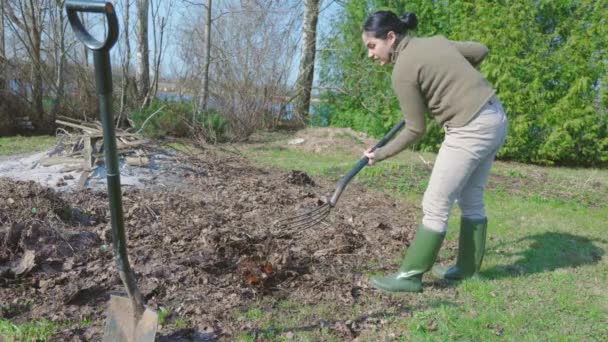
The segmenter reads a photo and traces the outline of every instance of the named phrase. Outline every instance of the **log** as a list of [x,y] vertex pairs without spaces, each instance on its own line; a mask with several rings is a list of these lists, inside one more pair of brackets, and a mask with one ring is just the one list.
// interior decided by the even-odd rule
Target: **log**
[[146,140],[142,140],[128,141],[124,139],[119,139],[117,142],[117,149],[122,149],[138,147],[138,146],[146,144],[147,142]]
[[57,118],[64,121],[73,123],[74,124],[78,124],[80,125],[89,127],[93,129],[101,129],[98,127],[100,126],[95,123],[90,122],[86,122],[68,117],[60,115],[58,115]]
[[84,157],[84,162],[83,166],[86,170],[87,169],[91,168],[93,165],[93,159],[92,155],[93,151],[93,145],[90,136],[85,135],[83,138],[84,138],[84,147],[83,151]]
[[44,158],[40,160],[39,164],[46,167],[55,165],[66,164],[82,164],[82,161],[78,159],[66,157],[51,157],[49,158]]
[[95,128],[85,126],[78,124],[76,124],[61,120],[55,120],[56,123],[66,126],[80,129],[87,133],[96,134],[101,134],[102,132]]
[[71,172],[75,171],[79,171],[83,169],[82,165],[69,165],[63,168],[62,168],[60,172],[63,173]]
[[[61,120],[55,120],[56,123],[66,126],[80,129],[92,137],[95,138],[103,137],[102,128],[97,124],[91,124],[91,127],[81,124],[77,124]],[[117,131],[115,134],[117,136],[139,136],[139,134],[133,133],[129,133]]]
[[84,170],[81,174],[77,184],[77,190],[81,190],[85,188],[84,187],[87,181],[90,174],[91,174],[91,170],[90,169],[88,170]]
[[147,157],[143,156],[139,157],[127,157],[126,156],[125,161],[127,165],[143,167],[143,166],[147,166],[149,164],[149,160]]

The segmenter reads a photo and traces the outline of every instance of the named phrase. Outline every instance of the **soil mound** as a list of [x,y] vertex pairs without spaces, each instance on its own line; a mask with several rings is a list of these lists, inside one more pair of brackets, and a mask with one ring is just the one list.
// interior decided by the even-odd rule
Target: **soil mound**
[[[282,235],[274,223],[284,217],[298,214],[315,206],[334,186],[321,179],[313,179],[302,172],[287,172],[258,168],[239,158],[203,155],[191,162],[190,169],[200,171],[180,174],[176,180],[185,185],[178,188],[123,189],[123,202],[130,260],[143,293],[151,308],[165,308],[174,315],[187,318],[194,329],[200,331],[211,326],[215,335],[228,338],[246,329],[245,322],[235,320],[233,311],[265,297],[292,299],[300,303],[339,302],[347,306],[354,305],[361,291],[368,291],[366,277],[371,259],[392,260],[413,236],[416,209],[406,207],[385,195],[369,191],[352,183],[326,221],[307,230]],[[62,340],[78,337],[97,340],[101,337],[105,309],[110,293],[123,290],[113,263],[110,228],[110,216],[106,193],[97,191],[58,192],[32,183],[0,179],[0,304],[0,317],[16,322],[43,317],[60,322],[89,320],[93,323],[86,329],[61,331],[55,338]],[[160,337],[179,333],[164,327],[159,332]],[[373,271],[380,271],[393,265],[374,266]]]
[[298,131],[290,141],[289,139],[288,146],[295,148],[302,149],[309,152],[320,153],[326,153],[335,151],[338,149],[345,151],[355,156],[361,156],[364,150],[376,143],[375,139],[369,137],[363,133],[355,131],[349,128],[344,128],[325,127],[321,128],[310,128]]

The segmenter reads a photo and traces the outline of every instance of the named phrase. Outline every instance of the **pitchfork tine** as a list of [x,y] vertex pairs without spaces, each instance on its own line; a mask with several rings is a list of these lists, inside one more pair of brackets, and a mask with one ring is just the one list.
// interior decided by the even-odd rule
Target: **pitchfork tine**
[[305,229],[320,222],[328,216],[330,212],[331,206],[324,206],[322,210],[318,210],[310,215],[302,217],[296,220],[289,220],[281,225],[281,227],[291,230],[301,229]]
[[308,217],[319,211],[321,211],[325,209],[326,203],[322,205],[317,207],[311,210],[305,212],[301,214],[290,217],[285,218],[278,221],[276,222],[279,223],[286,222],[295,221],[299,220],[301,218]]
[[296,225],[287,226],[283,228],[285,232],[290,234],[297,233],[295,234],[300,233],[307,229],[316,225],[321,222],[328,216],[330,212],[326,211],[314,219],[315,220],[303,221],[301,222]]
[[313,210],[300,215],[284,219],[278,222],[278,225],[284,227],[293,227],[298,226],[303,223],[316,220],[320,216],[324,215],[328,208],[328,206],[324,205],[320,207]]
[[325,211],[327,205],[323,205],[321,206],[306,212],[302,214],[287,218],[280,221],[278,222],[284,222],[284,224],[289,224],[294,223],[301,220],[305,220],[321,212],[321,213]]
[[329,213],[331,208],[329,204],[326,204],[305,213],[278,221],[277,224],[279,227],[295,229],[300,227],[305,226],[312,222],[313,224],[319,222],[326,217]]
[[296,229],[302,231],[314,226],[319,223],[323,221],[330,213],[330,210],[326,210],[318,219],[311,221],[310,221],[308,225],[305,225],[297,226],[294,230]]

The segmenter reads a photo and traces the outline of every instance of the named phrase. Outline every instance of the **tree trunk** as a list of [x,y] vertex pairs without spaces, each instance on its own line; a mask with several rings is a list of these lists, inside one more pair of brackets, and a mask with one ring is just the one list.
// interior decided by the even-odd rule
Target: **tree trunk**
[[[83,49],[84,53],[83,56],[84,60],[84,64],[88,69],[89,62],[88,64],[89,58],[88,59],[89,53],[89,48],[85,45],[83,45]],[[88,27],[86,20],[87,17],[86,17],[85,13],[80,12],[82,13],[78,14],[80,15],[80,19],[84,27]]]
[[312,86],[314,73],[314,68],[316,48],[316,32],[319,13],[319,6],[320,0],[305,0],[305,9],[302,36],[302,52],[299,67],[298,77],[296,83],[295,111],[296,119],[300,121],[300,125],[305,126],[308,120]]
[[[157,0],[151,2],[151,11],[152,32],[154,45],[154,49],[152,55],[152,80],[151,80],[148,94],[148,98],[154,98],[158,91],[158,87],[160,79],[160,74],[161,64],[163,57],[164,39],[166,32],[168,22],[167,17],[171,17],[172,13],[173,1],[169,0]],[[166,6],[161,10],[161,2]]]
[[29,2],[23,1],[16,2],[19,11],[20,17],[17,16],[10,3],[5,0],[3,10],[5,15],[11,20],[13,27],[23,32],[22,36],[17,35],[25,47],[31,62],[31,74],[30,78],[31,86],[31,97],[27,96],[29,100],[33,103],[33,113],[31,120],[38,129],[45,127],[44,119],[43,102],[42,76],[41,49],[42,14],[41,8],[42,4],[40,2],[30,1]]
[[61,101],[64,96],[64,71],[66,59],[65,36],[64,26],[65,24],[65,19],[63,9],[63,5],[64,1],[56,0],[54,31],[54,36],[55,42],[54,46],[55,64],[55,87],[56,91],[52,106],[48,120],[50,125],[49,126],[54,132],[55,128],[55,122],[56,116],[61,106]]
[[117,121],[116,123],[117,127],[129,125],[125,114],[128,96],[130,77],[130,69],[131,51],[129,30],[130,18],[129,14],[130,10],[130,1],[125,1],[123,12],[123,26],[124,28],[122,32],[125,46],[124,58],[122,62],[122,76],[120,102],[120,107]]
[[41,69],[42,66],[41,61],[41,49],[40,38],[38,35],[35,40],[35,45],[33,48],[33,52],[34,56],[32,68],[33,75],[32,90],[32,99],[34,110],[34,116],[33,120],[38,129],[42,129],[46,125],[43,104],[43,83]]
[[160,70],[162,58],[162,52],[164,42],[163,39],[165,34],[165,30],[167,22],[167,20],[165,17],[161,17],[158,24],[160,30],[158,43],[154,45],[157,47],[155,52],[153,62],[154,62],[153,73],[153,79],[150,92],[149,91],[149,96],[152,97],[156,96],[158,90],[158,86],[160,78]]
[[37,5],[25,6],[30,11],[26,14],[28,23],[31,46],[29,47],[33,65],[32,66],[33,77],[32,84],[32,98],[34,113],[32,120],[39,130],[47,131],[42,127],[48,127],[45,121],[45,115],[43,105],[43,87],[41,46],[41,32],[42,28],[41,17],[41,4],[38,3]]
[[208,108],[209,88],[209,75],[211,44],[211,18],[212,0],[206,0],[206,11],[205,34],[204,63],[203,67],[202,84],[202,94],[199,106],[201,111],[205,112]]
[[7,59],[5,53],[5,42],[4,19],[4,4],[2,0],[0,0],[0,92],[6,88],[6,63]]
[[137,0],[137,25],[136,36],[137,44],[137,82],[138,96],[142,107],[147,107],[150,101],[149,97],[150,81],[149,70],[150,72],[149,61],[148,27],[149,0]]

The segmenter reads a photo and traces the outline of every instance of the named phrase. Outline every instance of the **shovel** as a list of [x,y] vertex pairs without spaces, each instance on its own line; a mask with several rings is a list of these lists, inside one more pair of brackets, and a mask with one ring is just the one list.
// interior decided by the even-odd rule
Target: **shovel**
[[[120,277],[127,291],[128,297],[111,295],[104,332],[103,341],[139,341],[143,342],[154,341],[157,328],[158,316],[156,312],[145,307],[143,297],[137,286],[135,277],[128,260],[123,214],[120,179],[112,106],[112,74],[109,51],[117,41],[118,35],[118,21],[112,3],[103,1],[80,1],[68,0],[65,4],[69,21],[76,35],[85,45],[89,49],[93,51],[96,83],[100,116],[103,130],[103,136],[107,174],[108,197],[110,206],[114,256]],[[105,41],[101,42],[92,37],[83,25],[78,16],[78,12],[98,13],[105,14],[107,21],[107,36]]]

